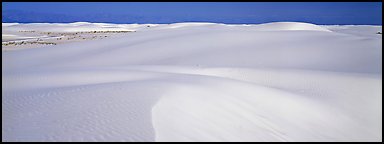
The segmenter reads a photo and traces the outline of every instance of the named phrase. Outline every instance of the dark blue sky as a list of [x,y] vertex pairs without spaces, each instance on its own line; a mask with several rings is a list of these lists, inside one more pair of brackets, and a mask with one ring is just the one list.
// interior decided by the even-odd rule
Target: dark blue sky
[[2,2],[3,13],[2,22],[74,22],[78,21],[99,22],[122,23],[163,23],[186,22],[206,22],[229,23],[261,23],[279,21],[292,21],[307,22],[317,24],[359,24],[382,25],[382,2],[286,2],[241,2],[237,3],[231,2],[133,2],[112,2],[108,3],[102,2]]

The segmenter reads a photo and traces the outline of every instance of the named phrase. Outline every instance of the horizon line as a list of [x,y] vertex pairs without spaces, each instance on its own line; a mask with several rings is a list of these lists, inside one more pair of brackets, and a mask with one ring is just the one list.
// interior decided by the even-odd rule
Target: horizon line
[[382,24],[318,24],[309,22],[297,21],[275,21],[260,23],[230,23],[218,22],[200,21],[184,21],[168,23],[123,23],[105,22],[99,22],[81,21],[75,21],[73,22],[1,22],[4,23],[9,23],[28,24],[62,24],[81,23],[96,23],[115,24],[168,24],[187,23],[203,23],[222,24],[235,24],[233,25],[240,24],[238,25],[244,24],[242,25],[259,24],[274,23],[281,22],[288,22],[305,23],[317,25],[361,25],[378,26],[382,26]]

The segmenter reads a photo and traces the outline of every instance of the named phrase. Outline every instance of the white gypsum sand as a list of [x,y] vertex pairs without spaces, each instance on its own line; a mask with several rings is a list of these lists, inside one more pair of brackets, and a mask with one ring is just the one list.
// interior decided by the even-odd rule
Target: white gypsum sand
[[2,141],[382,141],[382,36],[375,33],[381,30],[381,26],[321,26],[307,23],[289,22],[280,22],[255,25],[231,25],[211,23],[139,24],[112,24],[79,22],[67,24],[42,23],[36,24],[3,24],[3,38],[29,37],[31,33],[24,35],[20,31],[66,33],[85,31],[137,31],[103,39],[69,42],[32,48],[32,45],[24,45],[25,49],[2,51]]

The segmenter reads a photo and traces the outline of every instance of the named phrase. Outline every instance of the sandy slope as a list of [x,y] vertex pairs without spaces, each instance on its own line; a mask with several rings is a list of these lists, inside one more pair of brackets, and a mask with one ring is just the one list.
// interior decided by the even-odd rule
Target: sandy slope
[[93,29],[97,27],[116,27],[137,30],[136,33],[117,38],[64,44],[31,49],[3,52],[2,79],[2,141],[382,141],[382,135],[382,87],[381,75],[382,71],[382,38],[371,31],[382,27],[357,26],[345,28],[350,30],[339,30],[344,26],[320,26],[304,23],[284,22],[255,25],[229,25],[209,23],[184,23],[156,25],[134,25],[95,24],[79,22],[70,24],[31,24],[25,25],[11,24],[2,26],[22,27],[26,29],[38,29],[44,25],[52,27],[44,30],[83,29]]

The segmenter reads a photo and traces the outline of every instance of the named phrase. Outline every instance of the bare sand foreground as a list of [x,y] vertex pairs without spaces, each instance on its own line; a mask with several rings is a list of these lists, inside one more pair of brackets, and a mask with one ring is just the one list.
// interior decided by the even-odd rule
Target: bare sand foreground
[[43,23],[31,24],[3,23],[2,103],[2,141],[382,141],[382,35],[376,33],[381,30],[382,26],[321,26],[307,23],[289,22],[280,22],[255,25],[231,25],[211,23],[139,24],[112,24],[79,22],[67,24],[57,24]]

